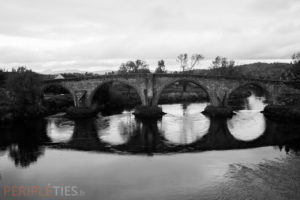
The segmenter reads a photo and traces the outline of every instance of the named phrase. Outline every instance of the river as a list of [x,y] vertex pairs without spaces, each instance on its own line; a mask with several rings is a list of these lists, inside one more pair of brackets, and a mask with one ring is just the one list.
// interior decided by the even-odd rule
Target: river
[[[182,104],[162,105],[163,111],[167,113],[160,121],[142,121],[135,119],[132,110],[110,116],[99,116],[94,119],[74,121],[66,119],[60,115],[51,116],[45,119],[30,121],[0,128],[0,188],[13,185],[24,186],[52,187],[51,195],[42,197],[41,194],[23,195],[17,199],[75,199],[132,200],[211,199],[300,199],[300,159],[298,151],[300,147],[300,124],[286,124],[267,120],[261,112],[261,104],[251,110],[240,110],[230,119],[211,119],[201,114],[207,103],[194,103],[190,104]],[[7,193],[4,199],[15,199],[12,193]],[[73,187],[75,193],[66,193],[68,187]],[[57,192],[52,188],[64,188],[65,192]],[[0,189],[0,197],[4,194],[4,190]]]

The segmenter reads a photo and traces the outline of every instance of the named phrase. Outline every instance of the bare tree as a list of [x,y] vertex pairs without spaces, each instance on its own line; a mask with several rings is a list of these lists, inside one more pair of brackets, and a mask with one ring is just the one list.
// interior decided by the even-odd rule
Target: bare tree
[[185,54],[180,54],[177,58],[177,62],[179,62],[183,72],[189,70],[193,70],[196,65],[203,59],[205,59],[203,58],[205,57],[200,54],[193,54],[190,59],[190,66],[188,66],[188,64],[189,58],[187,53],[183,53]]
[[203,59],[205,59],[203,58],[205,57],[200,54],[193,54],[191,57],[191,63],[190,70],[193,70],[195,65],[196,65]]
[[292,70],[291,70],[293,75],[296,80],[300,80],[300,52],[296,52],[298,53],[294,53],[292,56],[292,57],[293,62],[292,60],[293,67],[292,65]]
[[182,67],[182,71],[185,71],[188,63],[188,54],[186,53],[182,54],[180,54],[177,58],[177,62],[181,63],[180,64],[181,69]]

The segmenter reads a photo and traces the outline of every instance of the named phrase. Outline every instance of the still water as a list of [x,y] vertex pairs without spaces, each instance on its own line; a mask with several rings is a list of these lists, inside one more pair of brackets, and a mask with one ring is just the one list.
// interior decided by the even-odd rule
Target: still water
[[[159,121],[140,121],[129,111],[110,116],[99,116],[92,120],[71,121],[59,115],[52,116],[48,118],[0,128],[0,199],[4,198],[4,186],[37,186],[43,189],[48,186],[61,189],[58,193],[52,192],[50,197],[44,197],[39,194],[29,196],[25,195],[17,199],[98,199],[108,200],[173,199],[267,199],[300,199],[300,158],[297,153],[300,148],[300,124],[286,124],[270,121],[260,112],[261,108],[259,104],[252,105],[252,110],[240,110],[230,119],[211,119],[200,113],[208,105],[202,102],[194,104],[182,104],[162,105],[163,109],[167,114]],[[66,192],[68,187],[75,187],[76,194]],[[12,193],[7,193],[4,199],[16,199]]]

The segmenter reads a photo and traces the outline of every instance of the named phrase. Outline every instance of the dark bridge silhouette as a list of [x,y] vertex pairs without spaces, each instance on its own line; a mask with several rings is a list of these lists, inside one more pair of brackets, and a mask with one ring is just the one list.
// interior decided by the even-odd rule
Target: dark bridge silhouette
[[104,84],[112,82],[119,82],[134,88],[139,96],[143,105],[153,106],[157,105],[160,96],[163,90],[170,85],[176,82],[181,81],[191,82],[201,87],[207,94],[211,105],[215,106],[219,106],[228,100],[228,98],[232,92],[241,87],[248,85],[252,85],[261,89],[264,91],[269,103],[274,104],[278,104],[278,98],[286,93],[291,94],[299,94],[299,91],[289,86],[289,82],[283,81],[252,79],[246,78],[215,76],[209,76],[185,74],[124,74],[120,75],[107,75],[91,78],[60,79],[45,80],[42,88],[46,88],[51,85],[58,84],[65,88],[72,94],[74,101],[75,107],[87,107],[91,106],[93,97],[96,90]]
[[241,141],[234,138],[227,126],[226,119],[212,119],[208,133],[194,142],[189,144],[173,144],[168,141],[158,127],[157,121],[146,122],[138,121],[144,125],[138,127],[131,133],[129,138],[126,143],[118,145],[113,145],[102,140],[99,135],[99,130],[96,125],[94,120],[76,121],[74,126],[74,131],[70,140],[63,142],[53,142],[51,138],[47,135],[47,124],[45,120],[33,121],[25,122],[13,127],[13,130],[9,129],[1,129],[0,152],[0,156],[8,152],[8,156],[13,160],[16,166],[25,167],[29,166],[43,156],[46,148],[59,149],[68,149],[80,151],[99,152],[123,154],[144,154],[148,155],[193,152],[199,152],[211,150],[226,150],[252,148],[268,146],[276,146],[281,149],[282,147],[288,152],[291,150],[298,152],[300,148],[299,144],[300,138],[298,133],[300,129],[300,124],[285,124],[277,123],[267,120],[267,124],[265,132],[257,138],[251,141]]
[[278,124],[271,121],[267,121],[267,127],[262,135],[251,141],[242,141],[235,138],[230,132],[227,126],[226,119],[212,119],[208,133],[201,138],[189,144],[172,144],[164,137],[162,132],[158,129],[157,121],[137,122],[144,125],[142,126],[138,126],[130,135],[129,139],[126,143],[118,145],[113,145],[99,139],[99,133],[93,120],[79,121],[76,122],[74,132],[71,139],[67,142],[63,143],[57,143],[51,146],[55,149],[71,149],[81,151],[85,151],[102,152],[124,154],[145,154],[150,155],[157,154],[172,153],[195,152],[199,152],[211,150],[226,150],[252,148],[268,146],[279,146],[294,147],[294,150],[299,150],[299,135],[295,133],[299,130],[299,125],[295,125],[287,126],[283,124]]

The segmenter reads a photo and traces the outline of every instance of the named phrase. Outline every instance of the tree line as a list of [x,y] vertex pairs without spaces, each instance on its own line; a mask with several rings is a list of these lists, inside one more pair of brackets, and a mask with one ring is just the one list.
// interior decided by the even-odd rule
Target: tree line
[[[196,66],[200,64],[204,57],[202,54],[192,54],[190,57],[186,52],[177,56],[176,59],[179,69],[180,70],[171,72],[167,70],[164,59],[157,62],[157,66],[154,73],[186,73],[197,74],[210,75],[233,76],[245,76],[242,69],[237,69],[236,63],[233,59],[229,59],[225,57],[220,56],[216,56],[212,61],[208,69],[196,69]],[[121,64],[118,71],[110,73],[108,74],[115,74],[138,73],[151,73],[148,65],[146,61],[140,60],[130,61]],[[290,67],[286,68],[287,76],[283,79],[290,80],[300,80],[300,51],[291,55],[292,63],[285,65]],[[262,74],[255,74],[255,77],[264,77],[264,73],[262,70]],[[268,64],[271,66],[278,67],[278,63]],[[257,66],[265,63],[253,63],[252,65]],[[251,67],[251,63],[247,66]],[[277,77],[281,77],[280,73]],[[247,72],[247,77],[249,74]],[[268,70],[266,73],[268,74]]]
[[36,117],[41,115],[46,112],[42,105],[40,100],[41,96],[41,76],[25,67],[18,67],[17,69],[13,69],[7,77],[8,72],[2,71],[0,77],[6,79],[1,81],[5,82],[4,83],[2,91],[6,91],[0,93],[0,114],[1,118],[4,116],[10,119],[22,119],[28,117]]
[[[184,53],[177,56],[176,60],[179,65],[180,70],[179,72],[183,73],[192,72],[196,69],[195,68],[204,58],[204,56],[200,54],[193,54],[190,56],[186,53]],[[129,61],[120,65],[118,70],[117,72],[118,74],[133,73],[151,73],[149,67],[149,65],[145,62],[147,61],[139,60],[140,59],[133,61]],[[235,61],[231,60],[229,60],[225,57],[217,56],[212,62],[212,63],[210,67],[211,69],[222,68],[230,68],[234,67],[235,63]],[[160,60],[157,62],[157,66],[154,72],[155,73],[167,73],[167,71],[164,60]],[[114,73],[116,72],[111,72]]]

